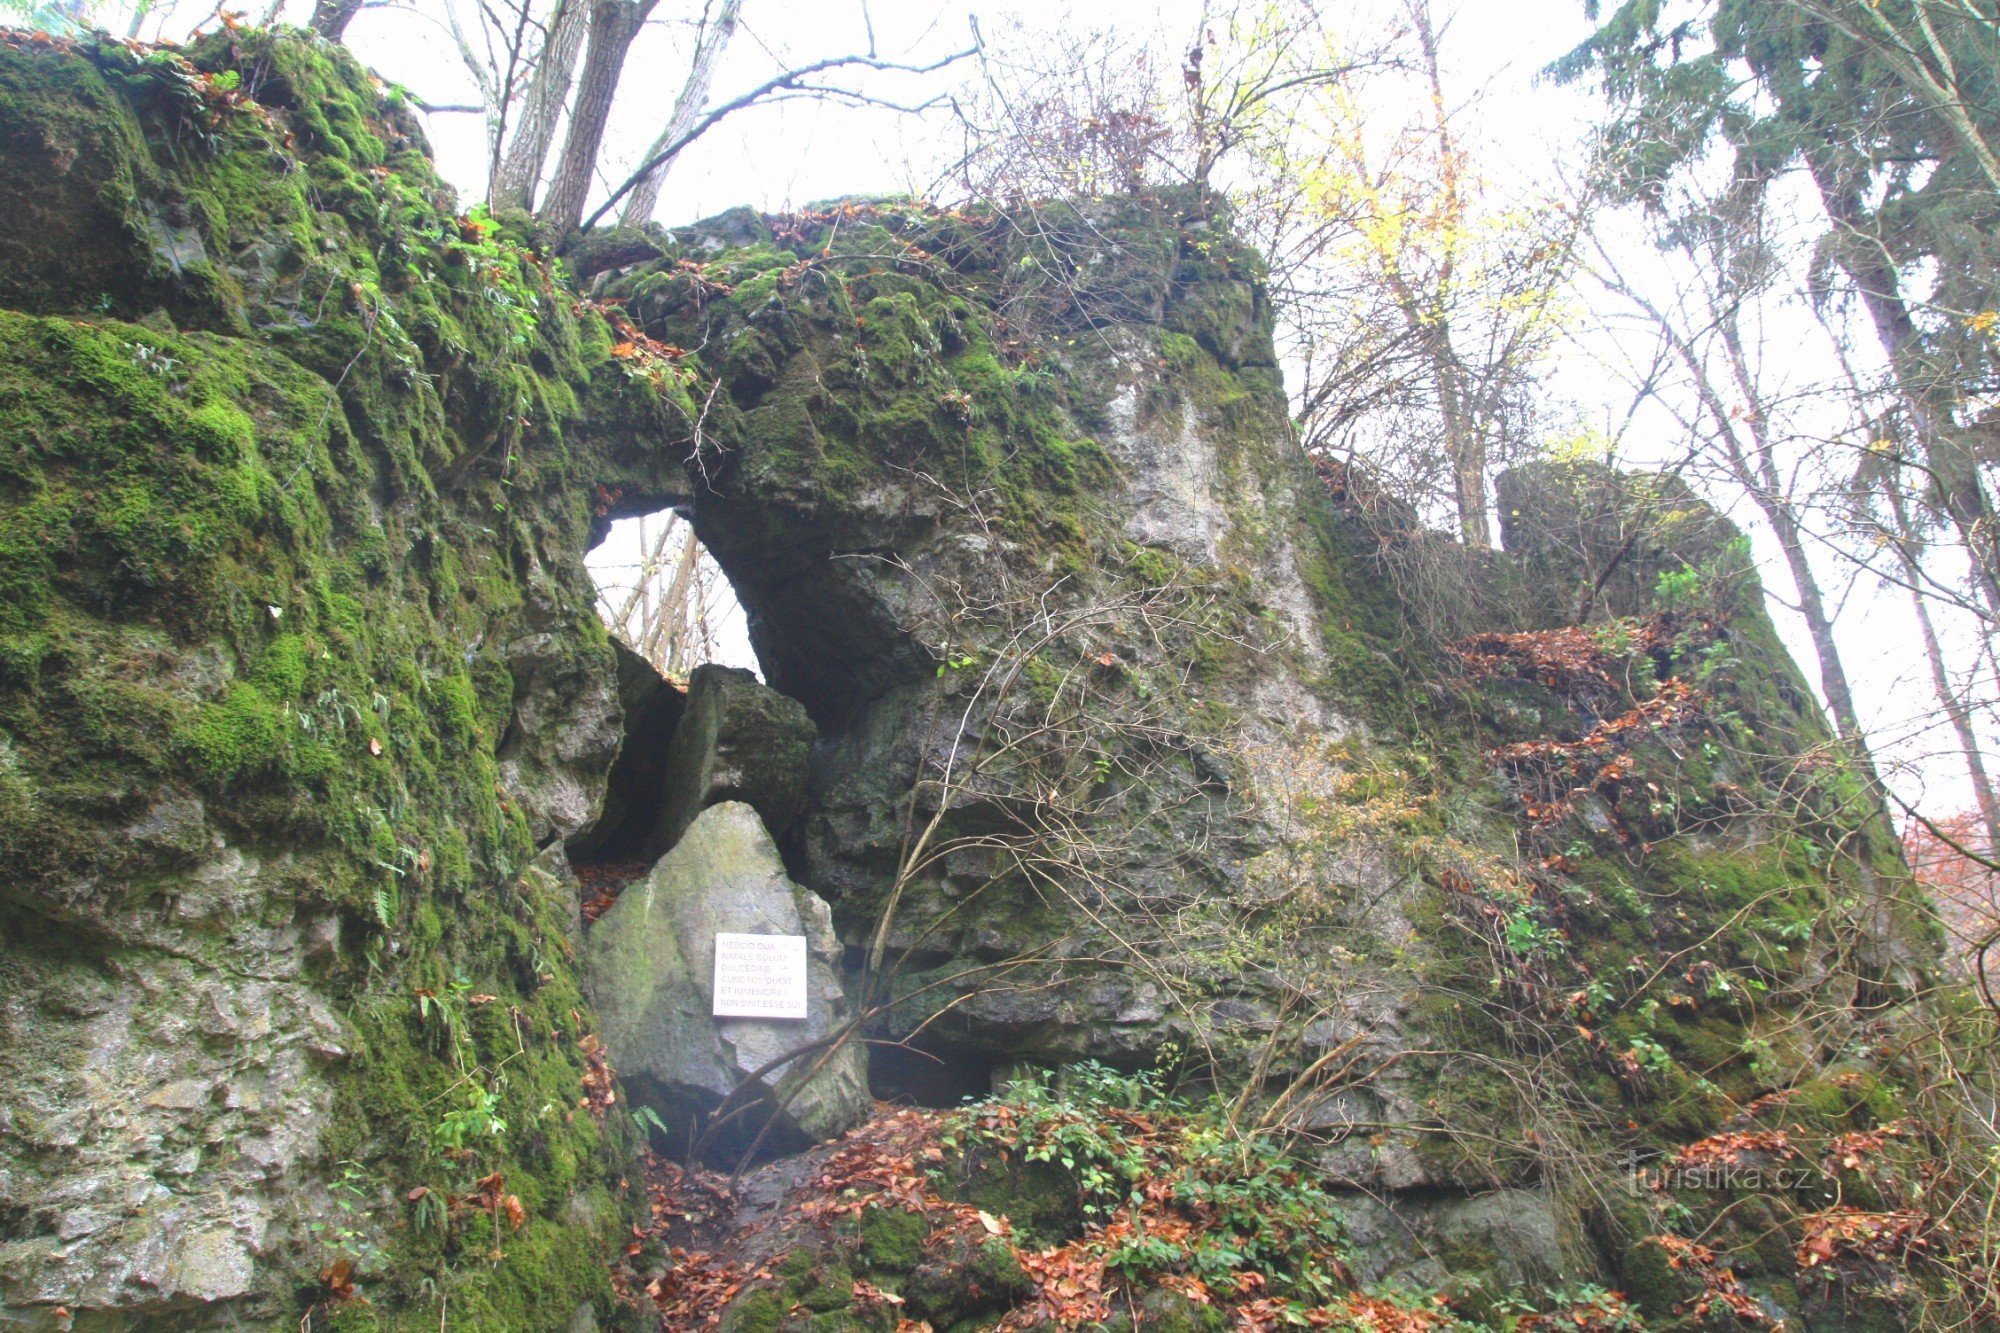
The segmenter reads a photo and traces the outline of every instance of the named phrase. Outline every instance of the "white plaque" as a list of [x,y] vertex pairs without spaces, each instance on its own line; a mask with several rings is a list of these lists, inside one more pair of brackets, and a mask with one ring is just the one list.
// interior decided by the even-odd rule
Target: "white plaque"
[[807,1019],[807,940],[802,936],[719,933],[715,937],[715,958],[712,1014],[717,1017]]

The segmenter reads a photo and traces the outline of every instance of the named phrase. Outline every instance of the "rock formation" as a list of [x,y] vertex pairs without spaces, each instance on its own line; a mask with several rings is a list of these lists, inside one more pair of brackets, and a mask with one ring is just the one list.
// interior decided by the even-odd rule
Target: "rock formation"
[[[692,1142],[705,1132],[718,1107],[737,1112],[721,1143],[743,1150],[758,1140],[781,1152],[832,1138],[861,1121],[869,1109],[866,1068],[859,1039],[829,1047],[851,1016],[835,969],[840,958],[828,908],[816,895],[790,881],[756,809],[741,802],[722,802],[706,809],[645,877],[630,885],[588,932],[584,970],[611,1059],[635,1101],[666,1118],[670,1140]],[[721,932],[805,937],[808,945],[808,1016],[801,1022],[712,1017],[715,935]],[[801,1047],[804,1053],[786,1064],[782,1058]]]
[[[1375,522],[1352,490],[1316,478],[1288,423],[1260,269],[1213,200],[1190,196],[1047,205],[1034,228],[890,200],[686,228],[588,302],[506,221],[456,213],[407,110],[339,52],[284,35],[228,32],[181,55],[0,39],[0,1313],[24,1327],[291,1325],[362,1288],[382,1324],[544,1329],[614,1311],[606,1270],[640,1201],[623,1189],[643,1129],[609,1090],[602,1049],[639,1099],[685,1130],[782,1049],[703,1013],[704,937],[740,921],[811,938],[821,1027],[864,1014],[880,1088],[945,1102],[1022,1063],[1170,1064],[1312,1134],[1319,1172],[1350,1192],[1362,1275],[1543,1284],[1597,1277],[1681,1299],[1646,1236],[1655,1203],[1600,1188],[1631,1154],[1676,1150],[1778,1087],[1817,1115],[1856,1088],[1894,1100],[1867,1051],[1929,947],[1873,798],[1844,767],[1726,523],[1662,483],[1548,469],[1502,488],[1510,554],[1485,562]],[[708,670],[682,696],[607,643],[582,558],[613,518],[681,507],[738,590],[771,689]],[[784,1148],[839,1128],[860,1099],[857,1045],[785,1112]],[[587,931],[570,862],[659,858]],[[1810,1299],[1774,1258],[1739,1274],[1781,1309]],[[1442,610],[1389,571],[1418,566],[1464,598]]]

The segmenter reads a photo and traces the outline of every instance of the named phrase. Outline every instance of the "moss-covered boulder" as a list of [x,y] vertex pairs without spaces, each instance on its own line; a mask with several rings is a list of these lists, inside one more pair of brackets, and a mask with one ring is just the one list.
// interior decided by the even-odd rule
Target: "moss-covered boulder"
[[[580,560],[594,532],[589,487],[618,471],[596,461],[672,393],[613,363],[608,329],[555,283],[549,264],[453,206],[407,110],[340,51],[291,35],[237,33],[182,51],[139,52],[113,40],[0,38],[0,848],[0,1300],[8,1323],[119,1327],[341,1319],[357,1326],[436,1323],[440,1306],[482,1328],[562,1327],[583,1306],[613,1311],[606,1263],[626,1237],[629,1127],[585,1106],[593,1020],[576,980],[577,892],[553,840],[592,817],[621,734],[611,655]],[[583,439],[590,403],[610,409],[600,446]]]

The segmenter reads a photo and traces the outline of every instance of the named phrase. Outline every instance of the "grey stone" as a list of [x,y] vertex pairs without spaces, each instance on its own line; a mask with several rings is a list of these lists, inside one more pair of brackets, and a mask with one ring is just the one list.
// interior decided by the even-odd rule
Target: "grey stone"
[[[789,879],[768,832],[751,805],[725,801],[702,812],[647,875],[627,888],[587,935],[583,972],[597,1008],[611,1062],[635,1102],[650,1107],[680,1134],[701,1124],[752,1075],[795,1049],[832,1037],[851,1016],[835,970],[838,947],[825,902]],[[765,1145],[782,1150],[835,1136],[860,1120],[869,1108],[864,1054],[857,1034],[830,1054],[817,1049],[764,1074],[731,1105],[757,1092],[783,1101]],[[714,941],[717,932],[805,935],[809,954],[808,1017],[801,1022],[712,1017]],[[754,1135],[762,1113],[746,1113],[717,1142],[742,1143]]]
[[182,1241],[175,1250],[167,1268],[167,1286],[170,1291],[210,1302],[241,1296],[249,1292],[254,1271],[253,1254],[240,1237],[225,1229],[196,1233]]
[[1426,1191],[1416,1194],[1376,1191],[1342,1194],[1343,1221],[1357,1277],[1368,1284],[1390,1279],[1417,1285],[1441,1285],[1449,1279],[1473,1279],[1494,1287],[1545,1287],[1590,1274],[1587,1268],[1573,1270],[1564,1261],[1554,1202],[1546,1191],[1531,1188],[1494,1190],[1477,1194]]
[[1456,1255],[1489,1268],[1503,1284],[1523,1286],[1551,1285],[1563,1269],[1559,1232],[1551,1197],[1539,1189],[1500,1189],[1445,1203],[1436,1210],[1435,1225],[1439,1246],[1448,1265]]
[[[603,797],[608,771],[619,746],[621,712],[610,649],[580,646],[555,632],[532,632],[505,644],[507,666],[515,681],[514,717],[497,755],[501,782],[509,795],[521,805],[538,844],[578,832],[595,818]],[[529,577],[530,592],[539,592],[536,577]]]
[[648,849],[656,854],[670,848],[703,810],[725,800],[751,804],[774,835],[781,837],[798,816],[805,802],[808,765],[817,732],[801,703],[762,684],[747,670],[710,664],[697,667],[690,676],[686,709],[672,736],[664,775],[665,797]]
[[[568,842],[568,852],[574,861],[635,859],[651,846],[651,832],[668,789],[666,773],[673,737],[687,706],[686,690],[662,678],[652,664],[619,641],[613,640],[623,724],[619,751],[609,772],[604,801],[591,826]],[[656,857],[664,848],[654,847],[651,854]]]

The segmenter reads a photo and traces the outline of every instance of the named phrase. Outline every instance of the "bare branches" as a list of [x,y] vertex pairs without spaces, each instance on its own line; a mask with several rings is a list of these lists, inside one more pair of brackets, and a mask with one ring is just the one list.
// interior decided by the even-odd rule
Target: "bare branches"
[[669,513],[638,520],[631,535],[635,559],[627,565],[596,564],[600,613],[611,631],[666,678],[683,681],[695,665],[715,660],[722,645],[720,632],[723,618],[733,599],[723,574],[696,538],[691,524],[677,515]]
[[685,81],[664,128],[647,153],[648,159],[658,158],[657,164],[645,173],[628,198],[620,223],[628,227],[651,221],[657,205],[660,189],[674,156],[660,156],[666,148],[687,135],[698,115],[705,109],[716,68],[736,29],[743,0],[721,0],[720,10],[711,17],[705,10]]
[[[877,71],[922,74],[935,72],[974,55],[976,47],[969,47],[927,63],[916,64],[880,59],[871,55],[849,55],[824,59],[789,69],[702,114],[684,133],[657,147],[635,171],[609,193],[608,197],[578,226],[560,227],[565,210],[544,209],[544,216],[562,231],[588,230],[640,185],[648,175],[667,163],[728,116],[755,105],[774,93],[806,87],[811,76],[834,69],[855,68]],[[576,209],[581,214],[581,200]]]

